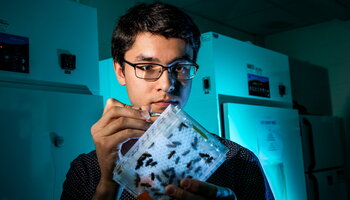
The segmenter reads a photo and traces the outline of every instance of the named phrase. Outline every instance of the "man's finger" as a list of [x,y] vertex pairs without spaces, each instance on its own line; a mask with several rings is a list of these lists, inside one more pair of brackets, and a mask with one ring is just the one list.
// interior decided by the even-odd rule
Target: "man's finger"
[[107,125],[105,127],[105,133],[102,135],[100,133],[100,136],[103,136],[111,135],[122,130],[126,129],[130,129],[141,130],[146,131],[149,127],[151,124],[147,122],[146,121],[123,117],[116,120],[115,120]]
[[[106,105],[104,109],[103,114],[107,113],[109,110],[115,106],[120,107],[127,107],[129,106],[113,98],[109,98],[106,103]],[[130,105],[129,107],[131,107]]]
[[97,123],[98,128],[102,128],[109,124],[112,121],[120,117],[125,117],[130,118],[143,120],[147,120],[149,117],[149,113],[146,111],[132,109],[128,108],[120,107],[112,107],[108,112],[103,115]]
[[114,147],[116,145],[114,144],[119,144],[124,142],[131,138],[138,138],[142,136],[144,132],[145,131],[139,130],[130,129],[126,129],[122,131],[121,130],[120,134],[116,135],[111,135],[110,138],[111,142],[112,141]]

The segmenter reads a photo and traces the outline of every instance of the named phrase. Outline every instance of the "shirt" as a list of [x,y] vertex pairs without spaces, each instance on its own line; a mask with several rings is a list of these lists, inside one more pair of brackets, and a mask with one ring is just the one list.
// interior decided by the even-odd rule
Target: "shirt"
[[[274,199],[272,192],[258,159],[251,151],[234,142],[216,136],[229,150],[227,153],[227,159],[209,178],[206,182],[216,185],[230,188],[235,193],[238,200],[249,200],[266,199],[270,200]],[[72,161],[71,166],[66,176],[66,179],[63,185],[63,191],[61,197],[62,200],[70,200],[74,199],[85,200],[90,200],[93,196],[100,179],[100,170],[95,150],[87,154],[82,154]],[[127,190],[123,190],[120,199],[136,199]]]

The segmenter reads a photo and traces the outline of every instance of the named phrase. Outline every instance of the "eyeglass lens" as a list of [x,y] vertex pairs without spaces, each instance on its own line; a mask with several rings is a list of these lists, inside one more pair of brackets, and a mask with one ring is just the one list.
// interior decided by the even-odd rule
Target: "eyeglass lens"
[[[140,78],[147,79],[156,79],[160,77],[162,73],[163,69],[164,70],[162,66],[154,64],[136,64],[135,67],[136,76]],[[182,80],[190,79],[194,77],[196,71],[196,67],[194,65],[190,64],[179,64],[170,68],[170,72],[174,74],[174,76],[175,74],[177,79]]]

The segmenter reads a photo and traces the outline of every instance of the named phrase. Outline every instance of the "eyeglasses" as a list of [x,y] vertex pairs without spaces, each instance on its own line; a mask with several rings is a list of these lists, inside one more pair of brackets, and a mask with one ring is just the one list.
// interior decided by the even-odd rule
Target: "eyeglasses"
[[160,64],[154,63],[132,63],[128,61],[124,60],[122,60],[126,63],[133,67],[134,67],[136,77],[147,80],[156,80],[160,78],[164,70],[166,70],[170,73],[174,74],[178,80],[189,80],[194,78],[199,67],[196,63],[188,62],[190,61],[172,63],[168,66],[164,66]]

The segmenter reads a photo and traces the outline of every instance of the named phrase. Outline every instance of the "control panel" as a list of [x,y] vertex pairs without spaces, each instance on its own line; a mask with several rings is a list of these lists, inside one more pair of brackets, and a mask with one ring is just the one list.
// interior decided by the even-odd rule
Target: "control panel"
[[29,40],[28,38],[4,33],[0,33],[0,70],[10,71],[17,72],[25,73],[29,73]]

